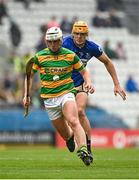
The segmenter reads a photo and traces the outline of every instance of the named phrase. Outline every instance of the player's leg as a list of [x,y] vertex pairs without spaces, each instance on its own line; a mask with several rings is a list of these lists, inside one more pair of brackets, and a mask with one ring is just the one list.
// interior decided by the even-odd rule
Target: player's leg
[[86,144],[86,139],[84,131],[82,127],[79,122],[78,115],[77,107],[75,102],[73,101],[69,101],[65,102],[65,103],[63,107],[63,111],[64,117],[67,122],[73,131],[78,147],[80,147]]
[[66,142],[66,144],[70,152],[73,152],[75,149],[75,145],[73,132],[70,127],[67,123],[63,118],[62,116],[61,118],[57,118],[57,119],[52,121],[53,125],[59,133],[61,136]]
[[[63,116],[61,107],[58,106],[54,108],[55,107],[51,107],[50,109],[50,102],[52,105],[52,103],[50,100],[49,103],[45,101],[44,100],[45,107],[48,114],[49,118],[52,122],[53,125],[61,136],[66,142],[66,144],[70,152],[73,152],[75,148],[75,144],[74,139],[73,132],[70,127],[64,119]],[[60,100],[58,100],[58,103],[60,103]]]
[[[81,158],[86,165],[90,165],[90,160],[89,155],[87,150],[86,141],[86,137],[83,129],[81,125],[80,124],[78,116],[77,104],[76,104],[74,95],[71,92],[60,97],[51,99],[48,99],[44,101],[44,104],[47,111],[50,119],[55,122],[53,122],[53,123],[57,130],[58,131],[59,131],[65,140],[66,140],[68,136],[68,132],[64,133],[62,132],[66,130],[62,128],[62,124],[59,122],[63,120],[63,118],[66,120],[67,124],[65,122],[65,126],[68,125],[70,126],[72,130],[78,146],[79,148],[77,152],[79,157]],[[65,131],[68,131],[69,127],[68,129]],[[70,135],[70,130],[69,133]]]
[[70,152],[73,152],[75,148],[75,144],[73,134],[73,132],[70,127],[67,123],[63,118],[62,107],[61,102],[62,104],[62,98],[64,97],[60,96],[62,97],[48,99],[44,100],[44,104],[50,120],[51,120],[54,126],[61,136],[66,142],[66,144]]
[[91,162],[93,162],[93,156],[91,148],[91,126],[89,121],[86,115],[85,111],[87,104],[88,99],[88,95],[85,91],[83,85],[78,87],[77,88],[78,92],[76,96],[76,101],[78,109],[78,113],[80,122],[86,134],[87,147],[90,157]]
[[89,152],[91,152],[91,128],[90,123],[85,113],[85,109],[87,104],[87,94],[83,92],[79,92],[76,96],[76,101],[78,109],[79,119],[82,126],[86,134],[87,138],[87,147]]
[[60,118],[58,118],[54,120],[52,120],[52,123],[53,125],[64,140],[66,141],[71,137],[73,136],[73,133],[71,129],[63,119],[61,116]]
[[86,144],[86,137],[83,129],[81,125],[80,124],[79,120],[78,115],[77,105],[75,101],[69,100],[65,102],[63,106],[63,113],[64,117],[73,131],[74,135],[75,138],[77,143],[78,149],[77,153],[78,155],[82,160],[85,164],[86,165],[90,165],[90,160]]

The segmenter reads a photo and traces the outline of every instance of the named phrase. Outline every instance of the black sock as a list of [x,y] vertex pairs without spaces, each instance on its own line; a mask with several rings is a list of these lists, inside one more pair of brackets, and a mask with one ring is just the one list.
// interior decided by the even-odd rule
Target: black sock
[[87,138],[89,137],[86,135],[87,146],[87,150],[91,153],[91,140]]

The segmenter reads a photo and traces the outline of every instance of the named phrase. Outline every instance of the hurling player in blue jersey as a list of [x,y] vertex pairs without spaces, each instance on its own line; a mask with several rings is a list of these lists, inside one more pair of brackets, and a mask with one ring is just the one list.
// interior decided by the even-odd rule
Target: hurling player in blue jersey
[[[114,91],[115,95],[119,94],[125,101],[126,97],[125,91],[121,88],[116,72],[115,68],[111,60],[105,53],[101,48],[101,47],[94,42],[89,40],[88,39],[88,35],[89,31],[88,26],[85,22],[81,21],[78,21],[74,23],[72,30],[72,34],[68,36],[63,39],[63,47],[67,48],[75,52],[80,58],[86,67],[88,61],[93,57],[95,57],[104,64],[108,72],[112,78],[114,85]],[[76,98],[77,103],[80,122],[86,134],[87,140],[87,145],[88,151],[90,155],[90,159],[93,163],[93,157],[91,149],[91,127],[88,119],[85,113],[85,109],[87,104],[87,94],[88,94],[84,89],[84,81],[81,75],[75,70],[74,70],[72,75],[72,79],[74,80],[75,87],[77,87],[78,91]]]

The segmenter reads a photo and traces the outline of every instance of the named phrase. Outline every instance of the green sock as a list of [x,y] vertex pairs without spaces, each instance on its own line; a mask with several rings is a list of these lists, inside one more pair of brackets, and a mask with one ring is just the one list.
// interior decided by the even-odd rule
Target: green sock
[[84,152],[88,153],[87,147],[88,146],[84,145],[82,146],[77,150],[80,151],[86,151]]

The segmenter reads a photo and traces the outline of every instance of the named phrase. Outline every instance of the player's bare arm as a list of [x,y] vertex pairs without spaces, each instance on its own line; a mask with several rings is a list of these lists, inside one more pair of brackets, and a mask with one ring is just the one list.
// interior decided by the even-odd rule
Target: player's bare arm
[[85,88],[87,92],[91,93],[91,94],[95,92],[95,89],[92,84],[90,74],[86,69],[84,69],[81,71],[80,72],[84,79],[85,83]]
[[122,98],[124,100],[126,100],[126,94],[124,90],[124,89],[121,88],[120,83],[118,79],[116,71],[114,66],[110,58],[103,52],[103,53],[98,59],[103,63],[104,63],[105,66],[107,70],[112,78],[114,85],[114,93],[115,95],[119,94]]

